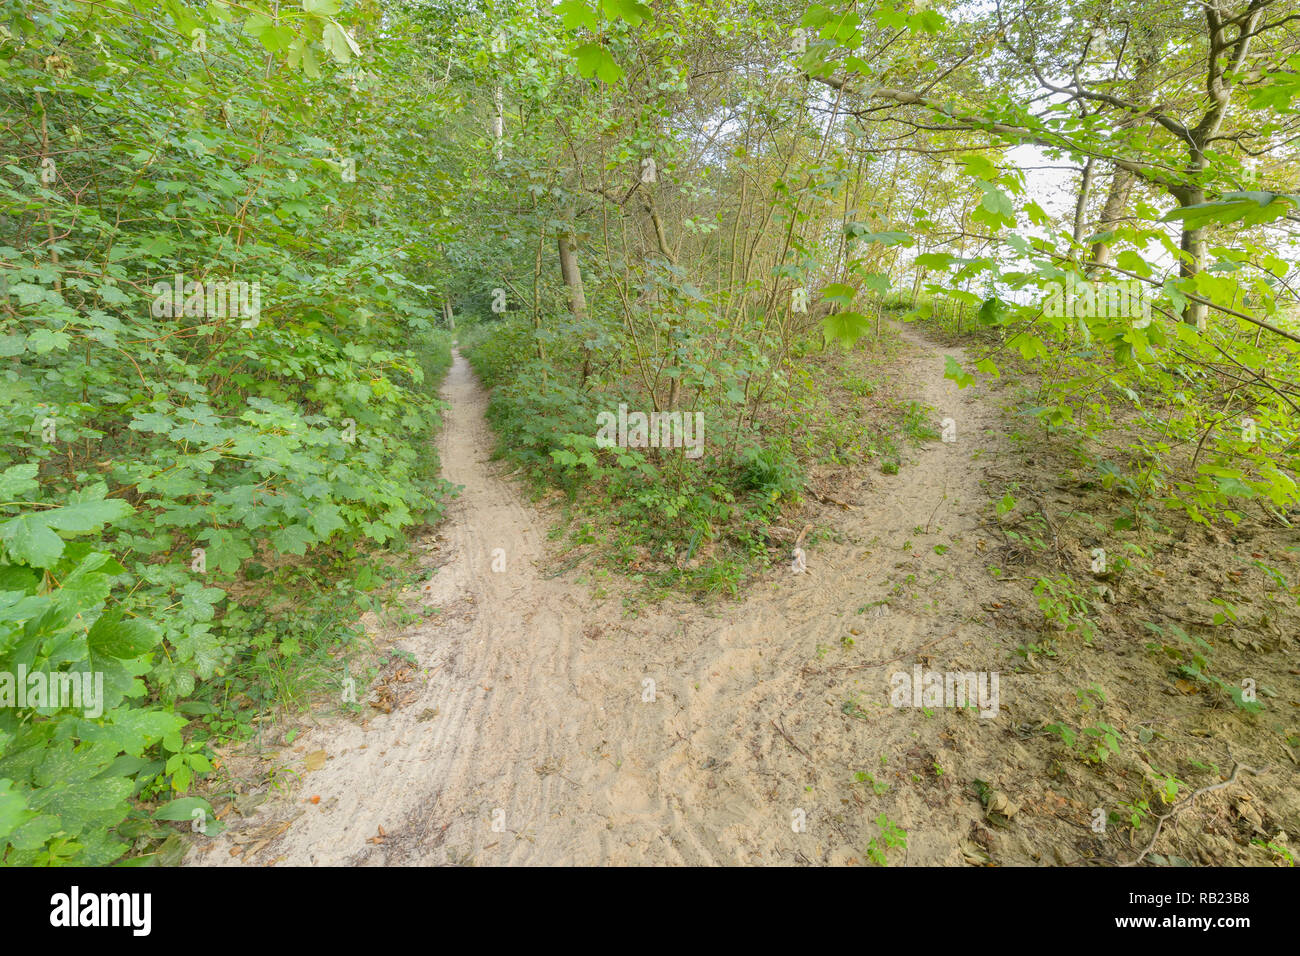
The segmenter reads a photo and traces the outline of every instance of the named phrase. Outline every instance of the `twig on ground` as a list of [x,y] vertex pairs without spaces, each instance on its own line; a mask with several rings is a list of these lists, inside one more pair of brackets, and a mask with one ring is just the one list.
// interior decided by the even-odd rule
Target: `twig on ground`
[[787,732],[774,719],[770,721],[772,725],[780,734],[793,748],[807,759],[812,760],[811,756],[793,740]]
[[1196,799],[1200,795],[1223,789],[1237,782],[1239,774],[1244,771],[1257,776],[1267,771],[1268,767],[1263,770],[1242,766],[1238,764],[1228,780],[1217,784],[1206,786],[1195,791],[1183,800],[1178,802],[1168,813],[1158,818],[1156,829],[1151,841],[1135,860],[1120,866],[1133,867],[1139,865],[1144,858],[1153,850],[1161,834],[1164,823],[1182,810],[1193,805]]

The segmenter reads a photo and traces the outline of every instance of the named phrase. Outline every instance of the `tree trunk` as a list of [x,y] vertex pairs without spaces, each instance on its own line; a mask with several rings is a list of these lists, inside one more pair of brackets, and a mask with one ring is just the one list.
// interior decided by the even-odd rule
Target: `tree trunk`
[[[1166,39],[1165,28],[1142,22],[1134,26],[1131,44],[1133,51],[1132,61],[1134,73],[1128,85],[1127,98],[1131,103],[1148,106],[1160,80],[1156,69],[1162,62],[1161,54]],[[1103,234],[1124,217],[1136,178],[1132,171],[1115,166],[1106,200],[1097,227],[1097,232]],[[1089,272],[1109,265],[1111,252],[1110,243],[1099,239],[1091,248]],[[1118,129],[1134,128],[1140,120],[1135,117],[1128,117],[1119,122]]]
[[[561,232],[558,237],[558,248],[562,279],[569,291],[571,312],[580,327],[588,314],[582,279],[576,256],[577,248],[576,240],[571,232]],[[590,374],[592,357],[590,348],[583,345],[584,361],[582,371],[582,383],[585,384]]]
[[[1098,224],[1098,233],[1104,233],[1123,217],[1136,179],[1135,173],[1117,166],[1114,171],[1105,203]],[[1092,245],[1091,263],[1094,268],[1101,268],[1109,263],[1111,250],[1109,242],[1100,239]]]
[[494,91],[494,99],[495,115],[493,119],[493,131],[495,155],[498,162],[502,161],[503,153],[502,145],[504,129],[503,94],[501,86],[497,86]]
[[[1183,254],[1180,260],[1180,278],[1193,278],[1205,269],[1206,249],[1203,228],[1186,228],[1182,229],[1180,246]],[[1208,305],[1190,299],[1184,308],[1183,321],[1204,331],[1208,328]],[[1207,201],[1203,189],[1179,190],[1176,196],[1181,206],[1195,205]]]
[[1077,260],[1077,249],[1084,237],[1086,222],[1087,205],[1089,201],[1094,174],[1094,159],[1089,156],[1081,172],[1081,177],[1075,211],[1072,235],[1075,249],[1071,256]]

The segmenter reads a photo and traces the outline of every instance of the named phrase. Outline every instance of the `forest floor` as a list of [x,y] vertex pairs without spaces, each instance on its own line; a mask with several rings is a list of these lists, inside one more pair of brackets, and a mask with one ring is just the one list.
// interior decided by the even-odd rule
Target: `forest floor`
[[[443,387],[449,407],[440,441],[445,477],[463,488],[442,525],[418,546],[431,579],[415,600],[429,611],[414,627],[370,621],[377,645],[395,650],[361,718],[346,713],[315,719],[270,756],[232,749],[222,767],[237,794],[219,813],[230,829],[198,843],[187,864],[377,865],[638,864],[1016,864],[1132,861],[1152,837],[1153,826],[1095,834],[1090,824],[1095,805],[1111,810],[1143,793],[1142,774],[1117,769],[1100,782],[1092,767],[1062,757],[1041,728],[1078,682],[1067,666],[1015,657],[1027,630],[1017,611],[1034,607],[1026,582],[993,578],[987,568],[1001,540],[989,524],[1005,469],[1030,482],[1024,450],[1012,447],[999,386],[959,389],[943,377],[945,354],[964,361],[960,347],[937,347],[907,329],[889,374],[901,389],[956,425],[956,441],[931,441],[907,452],[897,476],[863,469],[837,475],[833,498],[807,503],[800,517],[822,530],[801,575],[783,563],[751,585],[741,601],[664,600],[628,617],[618,582],[597,591],[564,573],[547,535],[552,522],[490,458],[494,438],[484,418],[488,397],[459,353]],[[1269,862],[1266,854],[1248,860],[1233,827],[1271,834],[1280,820],[1295,833],[1296,796],[1283,780],[1245,774],[1166,826],[1164,838],[1212,847],[1197,862]],[[996,715],[969,708],[890,706],[891,679],[918,664],[931,671],[998,673]],[[1171,699],[1133,695],[1109,719],[1128,738]],[[1238,756],[1261,754],[1294,781],[1295,756],[1263,730]],[[1109,686],[1135,663],[1123,654],[1088,657],[1086,678]],[[280,789],[266,787],[267,767],[289,767],[298,780]],[[1200,815],[1222,809],[1221,834]],[[1180,746],[1205,742],[1193,727]],[[493,570],[497,548],[504,550],[505,570]],[[1184,819],[1197,835],[1174,832]]]

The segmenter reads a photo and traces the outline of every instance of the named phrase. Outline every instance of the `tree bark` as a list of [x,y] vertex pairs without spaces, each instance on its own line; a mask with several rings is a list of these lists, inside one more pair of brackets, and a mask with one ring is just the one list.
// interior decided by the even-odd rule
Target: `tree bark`
[[[1098,233],[1105,233],[1111,226],[1122,218],[1126,209],[1136,177],[1131,171],[1117,167],[1114,171],[1104,206],[1098,224]],[[1092,245],[1090,260],[1093,268],[1101,268],[1109,263],[1111,250],[1109,241],[1100,239]]]
[[[557,240],[562,279],[569,291],[571,312],[578,323],[582,324],[587,315],[587,307],[581,274],[577,259],[577,242],[572,232],[560,232]],[[582,371],[582,385],[586,383],[591,371],[592,352],[590,348],[583,344],[584,360]]]

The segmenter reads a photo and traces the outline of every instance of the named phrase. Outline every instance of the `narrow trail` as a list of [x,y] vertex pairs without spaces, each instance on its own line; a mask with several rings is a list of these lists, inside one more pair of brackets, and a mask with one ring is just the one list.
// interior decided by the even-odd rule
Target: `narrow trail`
[[[932,442],[910,454],[898,476],[872,475],[857,494],[861,506],[833,517],[838,534],[808,550],[808,573],[797,576],[784,567],[754,585],[742,603],[667,602],[636,618],[624,619],[617,594],[597,600],[569,575],[547,579],[537,568],[545,554],[546,520],[488,458],[494,441],[484,418],[488,396],[458,353],[442,391],[450,405],[440,443],[446,478],[463,487],[439,533],[447,556],[424,599],[441,611],[405,633],[397,645],[418,660],[415,699],[362,725],[342,718],[325,720],[307,733],[306,750],[324,749],[330,758],[294,792],[295,806],[266,804],[258,821],[301,811],[304,794],[320,795],[252,861],[288,864],[770,864],[859,862],[879,811],[909,829],[907,863],[961,863],[957,836],[978,818],[978,807],[954,794],[926,763],[979,773],[979,760],[1005,736],[966,712],[937,721],[888,706],[889,674],[924,659],[993,671],[1006,659],[986,625],[974,622],[990,585],[975,549],[983,458],[975,450],[997,444],[993,405],[943,379],[943,351],[902,329],[909,346],[896,369],[914,396],[957,424],[956,443]],[[859,770],[893,782],[883,797],[853,782]],[[194,863],[228,864],[229,834]],[[887,599],[889,612],[874,616],[858,609]],[[492,570],[496,548],[504,551],[505,571]],[[800,812],[808,820],[804,833],[791,827]]]

